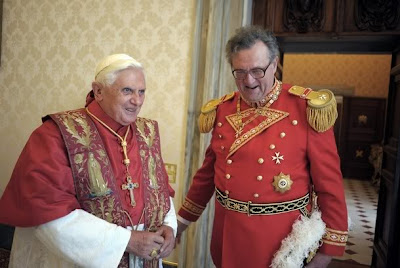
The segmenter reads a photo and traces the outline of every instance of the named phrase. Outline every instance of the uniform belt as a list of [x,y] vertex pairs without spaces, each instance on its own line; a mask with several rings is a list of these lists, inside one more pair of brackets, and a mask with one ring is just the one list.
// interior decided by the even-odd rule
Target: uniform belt
[[226,209],[231,210],[250,215],[270,215],[284,213],[296,210],[302,210],[308,205],[309,201],[309,192],[304,196],[297,199],[292,200],[279,203],[267,203],[261,204],[253,203],[250,201],[243,201],[237,200],[230,198],[217,188],[216,188],[216,198],[219,203]]

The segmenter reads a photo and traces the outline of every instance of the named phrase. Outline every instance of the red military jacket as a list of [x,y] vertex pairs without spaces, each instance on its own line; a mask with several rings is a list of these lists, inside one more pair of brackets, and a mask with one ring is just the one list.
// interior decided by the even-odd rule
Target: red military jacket
[[[291,85],[283,84],[281,93],[278,98],[269,108],[268,115],[261,115],[250,121],[251,115],[243,118],[244,129],[238,138],[231,122],[237,112],[239,93],[235,92],[233,97],[226,98],[218,105],[210,143],[202,166],[197,172],[178,215],[189,221],[196,221],[214,193],[215,187],[233,199],[255,203],[277,203],[300,198],[310,192],[311,181],[318,196],[318,205],[327,228],[319,251],[329,255],[343,255],[347,238],[347,213],[339,159],[332,128],[322,132],[315,131],[308,122],[306,114],[307,100],[287,92]],[[274,254],[280,247],[281,241],[291,232],[293,223],[301,214],[299,210],[271,215],[249,215],[226,209],[215,200],[215,213],[211,245],[211,253],[216,267],[269,267]],[[282,192],[274,184],[281,176],[290,177],[292,184]],[[251,108],[242,100],[240,104],[240,112]]]

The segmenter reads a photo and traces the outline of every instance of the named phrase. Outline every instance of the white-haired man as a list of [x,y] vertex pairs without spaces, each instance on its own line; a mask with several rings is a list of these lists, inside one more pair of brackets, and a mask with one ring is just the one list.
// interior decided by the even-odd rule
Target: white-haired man
[[21,154],[13,172],[12,177],[0,201],[0,222],[17,227],[15,233],[9,267],[162,267],[160,259],[169,255],[173,251],[176,229],[176,217],[171,197],[174,193],[168,182],[168,178],[161,155],[157,121],[137,117],[145,98],[146,85],[144,72],[141,64],[127,54],[114,54],[103,59],[97,66],[92,89],[87,98],[85,108],[49,115],[43,118],[43,124],[33,132]]

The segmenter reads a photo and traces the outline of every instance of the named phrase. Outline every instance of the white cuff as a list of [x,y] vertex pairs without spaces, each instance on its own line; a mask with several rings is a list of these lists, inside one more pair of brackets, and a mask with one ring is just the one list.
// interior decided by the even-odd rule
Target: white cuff
[[172,198],[170,196],[170,209],[166,215],[164,220],[163,224],[169,226],[173,229],[174,237],[176,237],[177,231],[177,220],[174,206]]
[[193,222],[189,221],[178,215],[177,216],[177,220],[180,220],[178,221],[186,225],[191,225],[189,224]]

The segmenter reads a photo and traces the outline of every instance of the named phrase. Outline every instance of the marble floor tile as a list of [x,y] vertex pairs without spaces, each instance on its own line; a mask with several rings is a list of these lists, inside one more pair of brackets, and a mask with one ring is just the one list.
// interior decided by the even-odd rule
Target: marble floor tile
[[372,185],[370,181],[366,180],[344,179],[344,183],[347,207],[351,223],[349,234],[348,242],[346,246],[345,254],[341,257],[335,257],[336,260],[346,261],[354,264],[367,265],[371,265],[372,255],[372,250],[375,228],[378,197],[377,189]]

